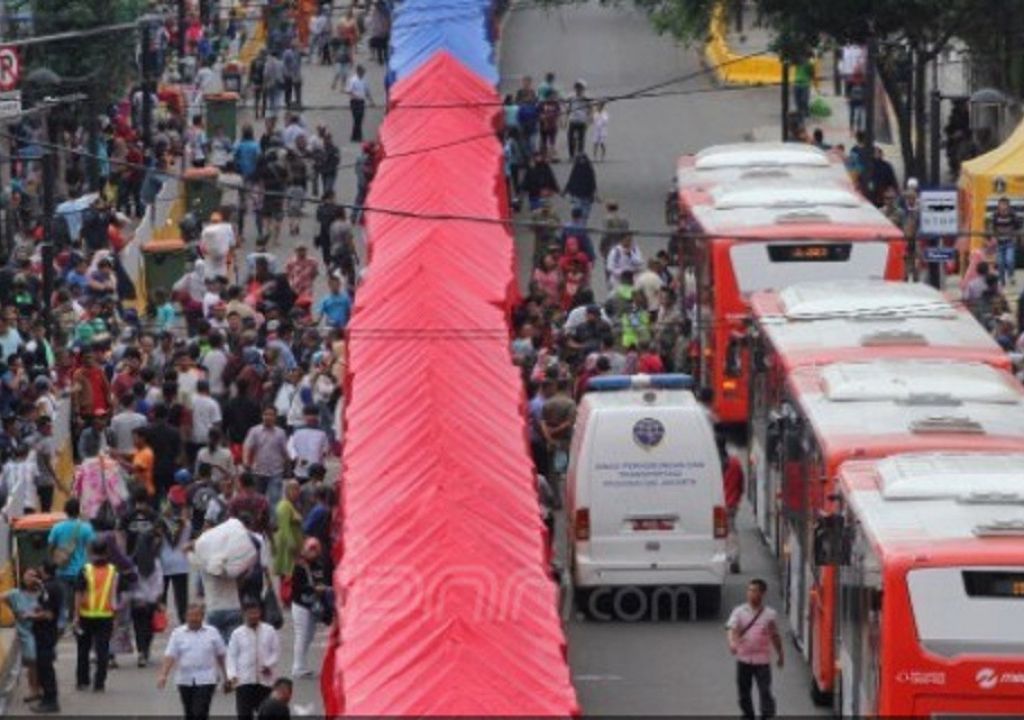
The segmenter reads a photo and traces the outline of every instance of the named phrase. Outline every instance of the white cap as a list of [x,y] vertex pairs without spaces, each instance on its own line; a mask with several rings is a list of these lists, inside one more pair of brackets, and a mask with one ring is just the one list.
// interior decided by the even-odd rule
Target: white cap
[[917,179],[911,176],[906,183],[907,189],[917,190],[919,186],[919,183]]

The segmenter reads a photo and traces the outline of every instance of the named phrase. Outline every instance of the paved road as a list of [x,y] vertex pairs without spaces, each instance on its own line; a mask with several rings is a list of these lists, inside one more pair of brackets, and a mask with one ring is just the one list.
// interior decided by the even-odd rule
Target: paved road
[[[724,643],[721,619],[690,622],[592,622],[573,617],[568,624],[570,659],[583,711],[598,714],[677,714],[730,715],[736,712],[732,664]],[[557,10],[521,9],[513,12],[505,27],[502,70],[504,88],[512,91],[525,73],[540,79],[547,70],[556,72],[563,90],[581,76],[594,96],[624,93],[701,70],[696,50],[683,48],[651,32],[645,18],[626,8],[604,8],[594,4]],[[743,90],[618,102],[609,106],[611,121],[607,162],[597,166],[599,193],[618,200],[634,227],[663,229],[663,202],[678,154],[715,143],[740,141],[754,127],[772,123],[778,104],[775,90]],[[743,573],[728,580],[722,612],[741,601],[747,578],[764,575],[776,590],[779,580],[753,529],[749,511],[741,516]],[[779,712],[788,715],[814,714],[805,667],[797,661],[791,645],[787,645],[790,664],[776,679]],[[522,236],[519,242],[521,279],[527,278],[532,240]],[[665,89],[704,90],[712,87],[705,76]],[[646,257],[664,246],[664,240],[640,236],[639,242]],[[555,170],[562,182],[568,174],[564,163]],[[603,220],[599,210],[592,217],[592,225]],[[778,608],[778,593],[772,592],[771,600]],[[560,154],[566,153],[563,135]],[[559,210],[567,218],[565,204]]]
[[[595,165],[599,197],[618,200],[623,213],[635,228],[665,231],[664,202],[679,154],[694,152],[710,144],[741,141],[755,127],[776,122],[778,93],[770,89],[719,90],[713,87],[710,75],[702,71],[697,48],[686,48],[651,31],[646,18],[623,3],[620,9],[593,4],[549,10],[533,8],[513,10],[505,27],[502,54],[503,89],[508,92],[514,91],[523,75],[532,75],[536,85],[548,71],[555,72],[561,92],[568,93],[577,77],[585,80],[591,97],[613,97],[658,85],[658,92],[677,94],[609,102],[610,124],[607,161]],[[665,247],[666,240],[638,234],[639,245],[646,258]],[[568,178],[569,165],[564,162],[554,167],[561,184]],[[596,207],[590,218],[593,226],[603,225],[603,208]],[[525,277],[531,255],[520,252],[520,267]],[[565,132],[560,135],[559,155],[567,156]],[[557,206],[562,219],[569,219],[568,205],[561,203]],[[675,84],[662,84],[679,78],[689,78]],[[594,285],[599,296],[604,288]]]
[[[180,705],[176,692],[171,688],[160,692],[156,687],[156,663],[146,669],[137,669],[134,657],[122,657],[120,669],[112,671],[104,694],[75,691],[74,686],[75,648],[73,638],[69,637],[60,644],[57,670],[63,715],[179,715]],[[340,202],[351,202],[355,194],[355,175],[352,166],[358,156],[360,146],[348,142],[351,125],[346,95],[330,89],[332,69],[306,65],[304,103],[317,108],[302,114],[308,129],[324,124],[331,130],[342,151],[342,164],[336,189]],[[318,676],[297,681],[293,709],[294,714],[322,715]],[[294,246],[300,241],[312,247],[315,230],[315,206],[309,204],[300,234],[295,238],[289,237],[285,227],[277,253],[283,263],[292,253]],[[290,618],[281,632],[282,656],[278,668],[280,675],[290,675],[293,638]],[[383,72],[370,60],[364,48],[356,59],[366,65],[374,97],[383,99]],[[325,629],[320,627],[310,653],[310,667],[319,668],[325,647]],[[212,712],[218,716],[234,715],[234,697],[217,694]],[[369,108],[364,127],[367,137],[373,137],[383,115],[381,108]],[[245,251],[252,251],[256,237],[251,216],[247,221]],[[27,715],[28,709],[19,696],[14,698],[9,710],[11,715]],[[157,638],[152,653],[154,658],[161,657],[169,631]],[[322,276],[318,282],[318,294],[326,290],[326,283]],[[258,137],[264,125],[261,120],[254,123]],[[23,677],[18,694],[25,695],[25,682]],[[333,472],[338,464],[330,463],[328,472]],[[243,121],[251,119],[247,110],[243,115]],[[319,252],[310,252],[313,257],[319,258]]]

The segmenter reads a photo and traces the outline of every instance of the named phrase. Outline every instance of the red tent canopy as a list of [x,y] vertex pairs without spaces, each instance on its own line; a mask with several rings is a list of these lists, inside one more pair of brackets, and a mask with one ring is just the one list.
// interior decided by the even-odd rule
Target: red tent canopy
[[[381,132],[385,152],[368,197],[367,229],[372,258],[348,330],[341,562],[335,573],[340,636],[328,652],[323,690],[327,714],[372,715],[567,715],[578,711],[565,656],[564,634],[557,613],[557,589],[547,573],[545,530],[540,518],[534,474],[526,443],[522,379],[510,356],[507,314],[515,286],[513,238],[502,221],[508,212],[501,149],[491,133],[498,113],[496,92],[452,58],[441,53],[392,89],[392,108]],[[453,108],[415,109],[409,105],[457,103]]]

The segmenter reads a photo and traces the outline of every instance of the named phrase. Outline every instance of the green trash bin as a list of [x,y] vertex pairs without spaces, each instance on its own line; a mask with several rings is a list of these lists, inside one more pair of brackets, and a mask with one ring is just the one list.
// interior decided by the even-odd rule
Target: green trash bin
[[185,183],[186,213],[193,213],[198,220],[202,223],[209,221],[211,213],[217,211],[221,205],[222,195],[221,189],[217,182],[219,175],[218,169],[204,167],[202,168],[191,168],[185,172]]
[[[206,120],[205,118],[208,137],[212,139],[218,136],[219,129],[223,128],[227,137],[233,141],[237,140],[237,123],[239,96],[235,91],[204,95]],[[224,70],[223,76],[226,84],[231,76],[230,67]],[[240,70],[236,74],[240,79]]]
[[188,257],[188,251],[184,242],[180,239],[152,240],[142,248],[144,260],[145,283],[148,302],[152,303],[154,291],[159,288],[165,290],[169,295],[174,284],[185,274]]

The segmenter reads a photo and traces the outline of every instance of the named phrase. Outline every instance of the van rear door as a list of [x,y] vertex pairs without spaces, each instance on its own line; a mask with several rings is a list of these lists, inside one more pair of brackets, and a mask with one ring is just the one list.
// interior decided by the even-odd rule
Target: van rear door
[[591,524],[590,557],[595,563],[621,569],[703,565],[710,563],[720,542],[714,539],[714,507],[722,503],[721,473],[710,428],[699,413],[674,410],[670,408],[611,408],[593,415],[591,464],[588,468]]

